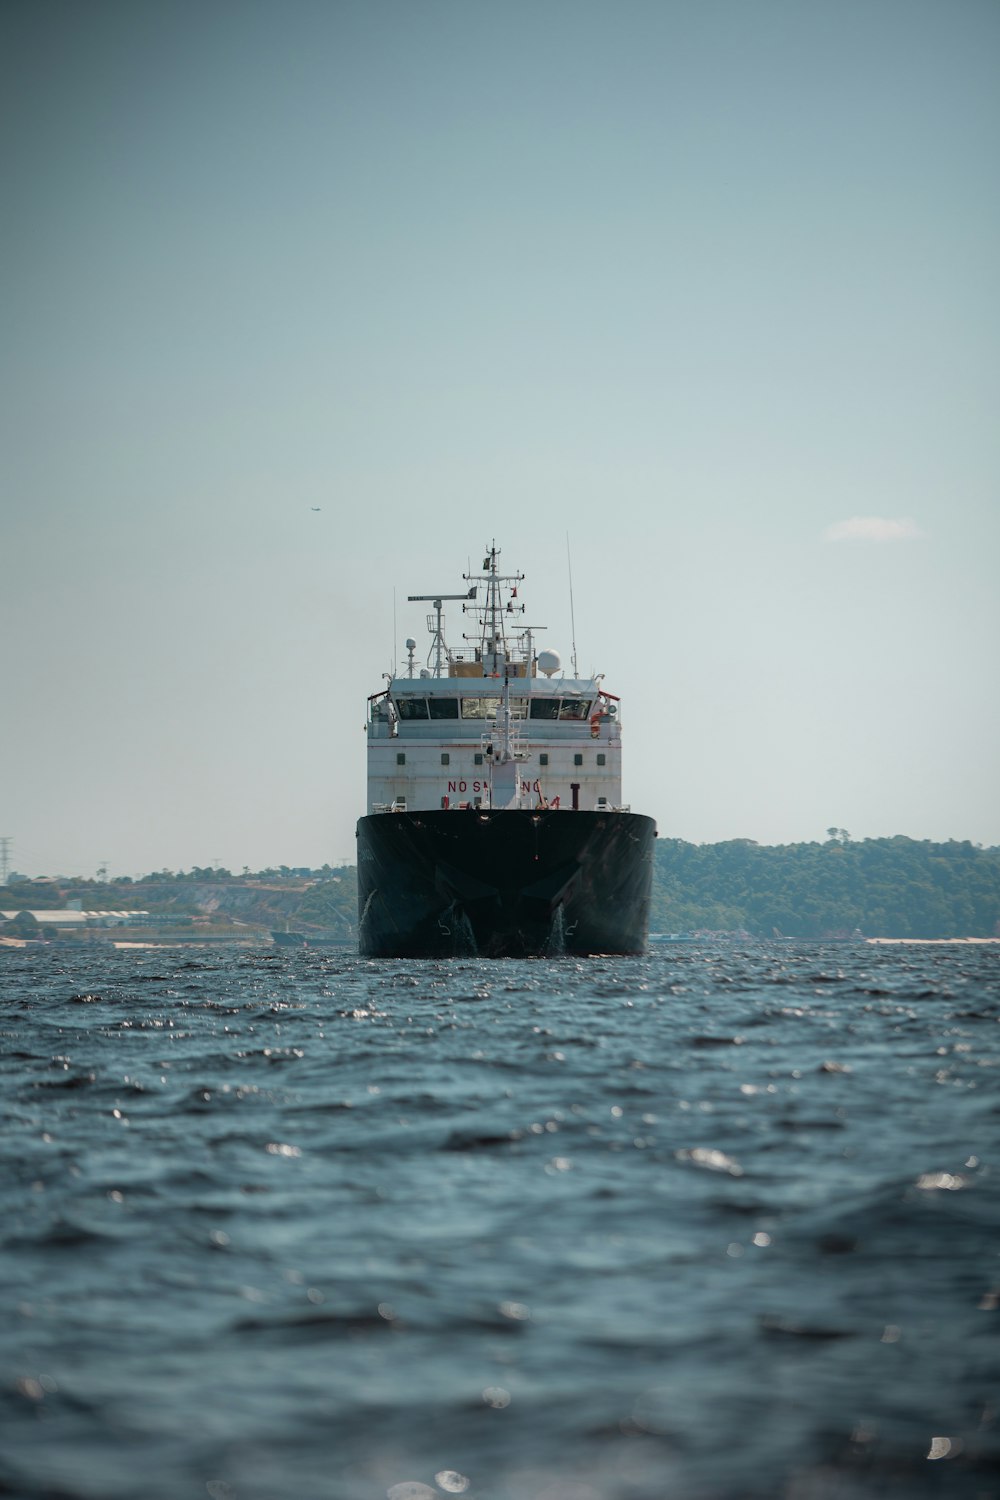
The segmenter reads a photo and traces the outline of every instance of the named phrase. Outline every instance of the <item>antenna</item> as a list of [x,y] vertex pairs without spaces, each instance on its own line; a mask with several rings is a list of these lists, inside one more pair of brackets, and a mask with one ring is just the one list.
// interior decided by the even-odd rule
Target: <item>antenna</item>
[[[499,552],[493,541],[482,562],[483,574],[464,574],[466,583],[478,578],[486,587],[486,598],[483,604],[474,603],[463,607],[463,611],[473,614],[477,621],[479,644],[476,657],[481,663],[484,676],[498,676],[501,663],[506,670],[508,662],[506,616],[524,614],[525,604],[513,602],[517,599],[517,588],[525,576],[519,572],[511,575],[499,575],[497,563]],[[502,585],[510,585],[508,602],[504,605],[502,599]],[[477,637],[465,633],[464,640],[471,642]],[[477,592],[473,588],[468,596],[474,600]]]
[[432,644],[428,659],[428,667],[432,655],[435,659],[434,677],[441,677],[443,659],[450,656],[443,632],[443,622],[442,605],[445,600],[452,601],[457,600],[464,601],[475,598],[476,589],[474,588],[463,594],[448,594],[407,596],[408,602],[432,602],[436,617],[433,623],[431,615],[427,617],[428,628],[432,636]]
[[520,648],[525,641],[527,646],[524,650],[525,662],[525,673],[527,690],[531,692],[531,680],[534,674],[535,664],[534,632],[544,630],[548,627],[537,625],[526,625],[518,636],[518,644]]
[[574,679],[578,677],[577,653],[575,631],[575,618],[572,571],[569,535],[567,530],[566,539],[571,618],[572,656],[573,673]]

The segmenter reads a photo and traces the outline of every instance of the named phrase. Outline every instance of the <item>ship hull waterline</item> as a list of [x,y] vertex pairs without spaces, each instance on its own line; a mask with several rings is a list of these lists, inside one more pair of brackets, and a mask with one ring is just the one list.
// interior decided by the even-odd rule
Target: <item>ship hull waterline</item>
[[474,809],[384,813],[365,816],[358,822],[359,952],[368,957],[517,957],[641,953],[646,950],[656,831],[652,818],[626,812],[505,809]]

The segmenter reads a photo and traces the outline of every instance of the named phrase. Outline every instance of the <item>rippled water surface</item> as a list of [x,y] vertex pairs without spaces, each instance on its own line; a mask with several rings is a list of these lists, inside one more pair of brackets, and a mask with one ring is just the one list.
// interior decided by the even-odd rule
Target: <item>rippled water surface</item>
[[638,960],[389,962],[318,951],[31,949],[0,952],[2,1019],[0,1494],[51,1500],[313,1500],[432,1500],[707,1500],[997,1496],[1000,1403],[1000,951],[987,947],[672,944]]

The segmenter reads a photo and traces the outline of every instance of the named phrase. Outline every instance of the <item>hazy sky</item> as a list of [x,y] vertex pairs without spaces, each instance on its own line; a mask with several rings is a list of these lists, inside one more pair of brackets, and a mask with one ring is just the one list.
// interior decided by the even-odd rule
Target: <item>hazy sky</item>
[[309,0],[186,3],[7,0],[0,11],[2,686],[0,821],[17,871],[127,874],[220,861],[231,867],[354,861],[354,822],[365,806],[365,701],[390,663],[408,633],[425,642],[423,611],[406,594],[456,590],[494,536],[549,647],[571,654],[566,538],[571,540],[579,660],[623,698],[626,798],[671,837],[785,842],[825,837],[824,829],[1000,843],[1000,606],[1000,6],[992,0]]

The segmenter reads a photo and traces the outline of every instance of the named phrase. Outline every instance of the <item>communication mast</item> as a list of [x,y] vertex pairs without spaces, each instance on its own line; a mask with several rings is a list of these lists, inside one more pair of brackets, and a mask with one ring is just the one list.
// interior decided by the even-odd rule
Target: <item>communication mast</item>
[[[499,550],[493,542],[483,561],[483,574],[463,574],[466,582],[476,581],[469,597],[474,599],[478,582],[485,584],[485,602],[466,609],[478,618],[479,634],[479,651],[485,675],[498,675],[508,659],[508,652],[505,617],[524,613],[524,603],[516,603],[518,587],[525,576],[520,572],[510,575],[501,575],[498,570]],[[502,585],[509,585],[509,599],[504,607],[502,596]],[[471,642],[477,638],[466,634],[465,639]]]
[[[432,644],[428,659],[429,668],[434,657],[433,675],[441,678],[443,662],[448,658],[448,648],[444,639],[442,605],[445,600],[470,600],[475,598],[476,590],[473,588],[464,594],[415,595],[407,596],[409,602],[421,601],[432,602],[435,610],[435,617],[427,616],[428,625],[432,638]],[[412,676],[412,665],[410,669]]]

